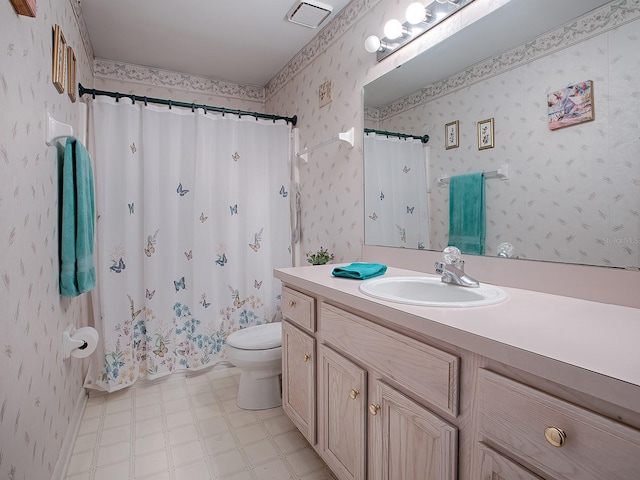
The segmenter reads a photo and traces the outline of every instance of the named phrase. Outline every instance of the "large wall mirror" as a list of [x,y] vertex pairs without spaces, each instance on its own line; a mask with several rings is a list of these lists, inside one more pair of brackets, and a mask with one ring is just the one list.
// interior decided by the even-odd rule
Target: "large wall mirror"
[[[365,203],[365,244],[441,251],[449,244],[449,177],[470,173],[489,172],[484,182],[485,224],[484,255],[498,256],[500,244],[508,243],[514,248],[504,253],[514,258],[626,268],[640,266],[640,40],[640,12],[623,0],[511,0],[440,43],[364,87],[365,129],[364,147]],[[559,128],[549,120],[552,111],[572,121],[587,120]],[[582,116],[569,103],[582,106],[589,100],[593,120],[585,109]],[[393,133],[415,135],[416,139],[395,137]],[[418,138],[426,134],[431,138],[425,145]],[[481,126],[485,137],[479,139]]]

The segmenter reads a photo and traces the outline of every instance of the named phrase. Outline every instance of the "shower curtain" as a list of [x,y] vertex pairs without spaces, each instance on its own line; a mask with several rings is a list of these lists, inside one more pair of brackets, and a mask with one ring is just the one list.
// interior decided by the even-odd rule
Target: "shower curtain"
[[91,102],[92,154],[95,164],[97,228],[96,265],[98,280],[93,298],[95,323],[103,341],[92,359],[86,387],[113,392],[144,378],[153,379],[181,370],[203,369],[225,360],[225,337],[241,328],[279,320],[280,283],[272,277],[273,268],[290,266],[290,126],[283,121],[266,121],[229,114],[225,116],[175,108],[149,106],[99,97]]
[[366,189],[365,196],[365,243],[369,245],[390,246],[423,249],[430,249],[426,148],[420,140],[395,138],[369,132],[364,139],[364,156],[365,160],[364,171]]

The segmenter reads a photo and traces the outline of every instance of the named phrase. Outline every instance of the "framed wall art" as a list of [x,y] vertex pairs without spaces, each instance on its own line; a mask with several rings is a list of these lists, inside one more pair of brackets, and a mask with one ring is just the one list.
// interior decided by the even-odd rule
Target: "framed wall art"
[[52,77],[52,81],[59,93],[63,93],[65,88],[66,70],[67,44],[59,25],[54,25],[53,38],[53,54]]
[[495,147],[494,146],[494,118],[484,120],[477,122],[478,134],[478,149],[481,150]]
[[77,92],[77,82],[76,78],[77,74],[77,62],[75,54],[72,47],[68,45],[67,50],[67,89],[68,95],[72,102],[76,102]]
[[14,8],[16,12],[20,15],[32,17],[36,17],[37,9],[37,5],[36,0],[10,0],[10,1]]
[[445,124],[445,146],[446,150],[459,147],[459,121],[457,120],[450,123]]
[[548,124],[550,129],[553,130],[585,122],[594,120],[593,83],[590,79],[576,84],[567,86],[563,89],[553,92],[547,95],[548,112]]

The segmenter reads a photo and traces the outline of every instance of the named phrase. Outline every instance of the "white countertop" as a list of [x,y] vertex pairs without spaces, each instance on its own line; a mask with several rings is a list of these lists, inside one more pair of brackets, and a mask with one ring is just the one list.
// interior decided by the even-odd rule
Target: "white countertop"
[[[442,308],[407,305],[378,300],[361,293],[358,288],[361,281],[334,277],[330,273],[336,265],[277,268],[273,275],[285,283],[380,318],[403,329],[411,330],[558,382],[640,412],[640,309],[614,305],[500,286],[507,292],[510,298],[501,304],[469,308]],[[384,276],[428,276],[423,273],[389,267]]]

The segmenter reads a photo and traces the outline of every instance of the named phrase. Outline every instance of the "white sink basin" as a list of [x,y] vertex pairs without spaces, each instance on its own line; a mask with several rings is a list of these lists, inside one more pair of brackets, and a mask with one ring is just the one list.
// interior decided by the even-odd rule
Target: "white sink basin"
[[477,288],[465,287],[443,283],[439,277],[418,277],[380,277],[367,280],[360,284],[359,289],[362,293],[375,298],[392,302],[422,306],[443,307],[471,307],[491,305],[508,300],[508,294],[503,290],[492,285],[482,284]]

